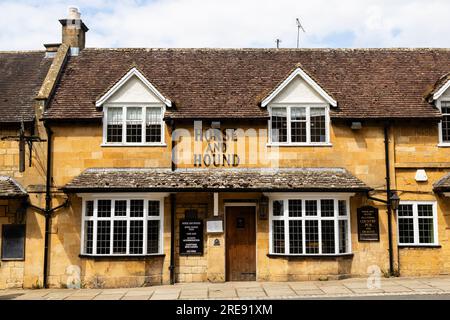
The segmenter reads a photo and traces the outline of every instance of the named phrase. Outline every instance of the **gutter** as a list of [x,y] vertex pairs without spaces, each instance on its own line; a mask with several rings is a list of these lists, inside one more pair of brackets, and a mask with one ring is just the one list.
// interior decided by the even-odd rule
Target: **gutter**
[[[170,264],[169,268],[170,272],[170,285],[174,285],[176,281],[175,276],[175,228],[176,194],[171,192],[170,196],[171,218],[171,237],[170,242],[171,240],[170,253]],[[176,128],[175,121],[171,119],[171,130],[172,134],[171,135],[172,139],[171,148],[171,168],[172,172],[176,170],[175,151],[176,142],[173,138],[173,133]]]
[[384,133],[385,155],[386,177],[386,184],[387,186],[386,191],[387,205],[388,227],[388,231],[389,253],[389,268],[390,276],[394,276],[394,264],[393,247],[392,224],[392,210],[390,198],[391,198],[391,185],[390,168],[389,145],[389,132],[390,122],[386,122],[384,128]]

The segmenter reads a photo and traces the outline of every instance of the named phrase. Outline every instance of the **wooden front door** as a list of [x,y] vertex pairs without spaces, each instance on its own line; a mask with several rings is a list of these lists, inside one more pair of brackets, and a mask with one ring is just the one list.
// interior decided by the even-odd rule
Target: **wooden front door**
[[256,281],[256,244],[255,207],[228,207],[226,211],[226,281]]

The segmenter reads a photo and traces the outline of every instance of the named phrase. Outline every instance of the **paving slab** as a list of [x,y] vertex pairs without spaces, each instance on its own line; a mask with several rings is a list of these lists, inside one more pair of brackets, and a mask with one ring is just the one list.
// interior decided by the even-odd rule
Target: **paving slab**
[[237,298],[237,293],[235,289],[220,289],[218,290],[210,289],[208,293],[208,296],[209,298],[218,299],[222,298],[223,299]]
[[206,299],[208,296],[208,290],[206,289],[194,289],[190,290],[182,289],[180,295],[179,299]]
[[301,296],[309,296],[326,295],[324,294],[326,293],[319,289],[312,289],[310,290],[305,289],[301,290],[294,290],[296,294],[296,295]]
[[236,288],[238,297],[243,298],[250,298],[267,297],[265,291],[260,288],[250,289],[246,289]]
[[121,300],[149,300],[151,296],[149,295],[137,295],[133,296],[123,296]]
[[154,292],[154,290],[148,290],[150,289],[144,290],[138,290],[132,289],[134,290],[127,291],[125,295],[126,296],[139,296],[146,295],[151,296]]
[[352,291],[349,289],[343,286],[333,285],[328,285],[324,286],[321,286],[320,289],[327,294],[333,294],[331,295],[338,294],[352,294]]
[[164,294],[158,293],[160,294],[154,293],[150,298],[150,300],[177,300],[179,297],[179,293],[174,293]]
[[297,282],[293,283],[289,283],[289,286],[294,290],[316,290],[319,288],[317,284],[309,282]]
[[273,297],[290,296],[294,296],[297,294],[292,289],[288,288],[282,288],[278,289],[270,288],[265,288],[266,293],[268,297]]
[[121,294],[100,294],[96,296],[95,297],[93,300],[119,300],[125,295]]

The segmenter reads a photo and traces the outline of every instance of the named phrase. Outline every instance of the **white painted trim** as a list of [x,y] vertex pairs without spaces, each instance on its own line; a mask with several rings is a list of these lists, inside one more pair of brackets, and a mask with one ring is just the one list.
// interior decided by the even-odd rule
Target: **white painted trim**
[[450,80],[448,80],[433,96],[433,98],[434,100],[438,100],[450,87]]
[[[400,243],[399,224],[399,219],[398,210],[396,211],[397,221],[397,242],[399,246],[415,246],[422,247],[431,246],[435,246],[439,245],[438,230],[437,205],[437,201],[400,201],[400,205],[413,205],[413,217],[401,217],[407,219],[413,219],[414,243]],[[419,242],[419,227],[418,220],[419,222],[418,207],[421,204],[425,204],[432,205],[433,209],[433,226],[434,242],[430,244],[425,243],[423,244]]]
[[[438,125],[439,133],[439,142],[438,147],[450,147],[450,141],[443,141],[443,140],[442,121],[439,121]],[[436,102],[436,106],[441,113],[442,115],[442,107],[441,105],[442,101],[450,101],[446,99],[443,100],[439,99]]]
[[[107,257],[112,256],[121,256],[125,257],[134,256],[147,256],[164,254],[164,198],[169,194],[163,193],[154,194],[144,193],[105,193],[101,194],[76,194],[82,198],[82,220],[80,244],[80,253],[86,254],[84,246],[85,235],[84,228],[86,221],[93,221],[93,253],[86,255]],[[126,254],[115,254],[112,252],[113,246],[113,239],[114,221],[127,221]],[[97,221],[110,221],[110,254],[98,254],[96,246],[97,240]],[[130,234],[130,221],[143,221],[143,235],[142,239],[143,243],[142,250],[142,254],[129,254]],[[157,253],[147,253],[147,227],[148,221],[159,220],[159,247]],[[110,217],[101,218],[97,216],[98,206],[98,200],[111,200],[111,213]],[[142,200],[144,203],[144,210],[143,217],[130,217],[130,206],[131,200]],[[124,200],[127,204],[127,215],[118,217],[114,216],[115,202],[119,200]],[[148,201],[159,201],[159,216],[148,216]],[[94,212],[92,217],[86,217],[85,207],[87,201],[94,201]]]
[[[115,103],[113,104],[109,103],[104,106],[103,115],[103,137],[101,147],[167,147],[166,140],[166,124],[164,120],[164,115],[166,110],[165,105],[161,104],[149,103]],[[142,108],[142,134],[141,143],[130,143],[126,142],[126,126],[127,122],[126,118],[127,108],[139,107]],[[161,142],[146,142],[146,130],[147,108],[161,108],[160,122],[161,124]],[[108,112],[109,108],[122,108],[122,142],[107,142]]]
[[310,77],[299,67],[293,71],[271,94],[262,101],[261,106],[266,107],[285,87],[297,76],[299,76],[308,84],[325,100],[333,107],[337,107],[337,102],[328,94]]
[[[314,103],[315,104],[307,103],[298,103],[280,104],[276,103],[268,106],[268,110],[270,115],[270,119],[268,121],[268,142],[266,145],[269,147],[330,147],[332,146],[330,134],[331,121],[330,116],[330,109],[328,105],[324,104]],[[296,108],[294,107],[305,108],[306,114],[306,138],[307,142],[291,142],[292,138],[291,133],[292,122],[291,117],[291,108]],[[287,142],[272,142],[272,122],[271,120],[273,112],[273,108],[286,108],[287,128]],[[311,108],[325,108],[325,134],[326,142],[311,142],[311,121],[310,114]]]
[[[351,232],[351,222],[350,197],[354,195],[349,193],[345,194],[334,194],[324,193],[320,194],[314,193],[306,194],[278,193],[268,193],[264,195],[269,196],[269,252],[271,255],[290,256],[332,256],[347,255],[352,253]],[[302,221],[302,248],[304,253],[300,254],[291,254],[289,246],[289,221],[294,220]],[[334,236],[335,252],[330,254],[322,254],[322,240],[321,225],[323,220],[330,221],[334,221]],[[305,221],[318,221],[318,231],[319,253],[312,254],[306,252],[306,244]],[[284,253],[273,253],[273,220],[284,221],[285,238],[284,241],[285,245],[284,249]],[[347,221],[347,252],[343,253],[339,253],[339,221]],[[321,217],[321,209],[320,200],[334,200],[334,217]],[[302,200],[302,213],[301,217],[289,217],[289,207],[288,200]],[[306,210],[305,201],[309,200],[317,201],[317,215],[313,216],[306,216]],[[273,201],[283,201],[283,216],[273,216]],[[346,200],[346,209],[347,215],[343,216],[339,216],[339,200]]]
[[215,217],[219,216],[219,195],[218,193],[214,193],[213,195],[214,201],[213,214]]
[[133,76],[138,77],[148,88],[154,94],[168,107],[172,107],[172,102],[163,96],[144,76],[138,69],[134,67],[124,76],[106,93],[99,99],[95,102],[96,107],[100,107],[116,92]]

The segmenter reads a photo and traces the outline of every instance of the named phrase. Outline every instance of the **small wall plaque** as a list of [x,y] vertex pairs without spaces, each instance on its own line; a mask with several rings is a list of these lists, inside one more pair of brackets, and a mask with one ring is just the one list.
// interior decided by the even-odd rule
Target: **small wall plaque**
[[223,233],[223,221],[221,220],[217,220],[208,220],[207,223],[207,233]]

